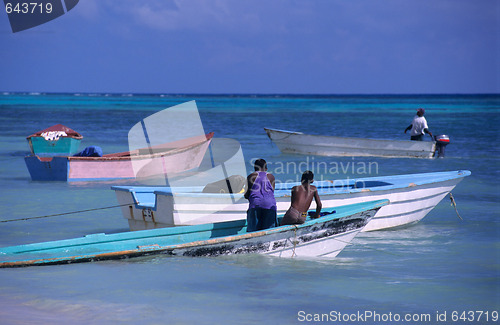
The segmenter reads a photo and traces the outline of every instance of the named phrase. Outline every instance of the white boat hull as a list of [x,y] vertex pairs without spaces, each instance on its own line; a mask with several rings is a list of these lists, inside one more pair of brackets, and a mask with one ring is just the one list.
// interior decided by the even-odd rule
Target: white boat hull
[[295,240],[294,236],[290,236],[288,241],[289,245],[279,250],[267,253],[267,255],[282,257],[317,257],[334,258],[346,247],[363,228],[358,228],[335,236],[318,239],[308,242],[302,243],[294,247],[293,240]]
[[[310,226],[300,227],[291,227],[292,229],[285,231],[274,231],[278,228],[273,228],[259,232],[248,233],[244,236],[240,236],[234,241],[230,238],[226,241],[222,242],[215,240],[213,244],[208,241],[202,242],[197,247],[190,243],[188,247],[175,248],[168,254],[186,256],[210,256],[229,255],[247,253],[257,253],[271,256],[288,258],[295,257],[321,257],[332,258],[337,256],[352,240],[363,228],[376,212],[376,209],[354,214],[339,220],[334,220]],[[262,232],[266,233],[265,238],[261,234]]]
[[[403,226],[417,222],[426,216],[464,177],[470,175],[468,171],[434,173],[370,178],[362,179],[367,183],[385,180],[388,185],[353,189],[325,187],[329,181],[318,182],[317,186],[324,208],[337,207],[343,205],[382,199],[388,199],[390,204],[381,208],[372,220],[366,226],[362,231],[372,231]],[[131,230],[138,230],[185,225],[191,225],[245,219],[248,206],[248,200],[244,199],[242,194],[209,194],[198,192],[178,192],[167,189],[154,191],[154,201],[146,199],[151,189],[144,189],[144,194],[126,187],[114,187],[118,201],[122,206],[122,214],[128,221]],[[289,188],[275,191],[278,214],[284,214],[290,206]],[[310,209],[315,209],[314,202]],[[356,182],[349,180],[350,185]]]
[[436,148],[435,141],[425,141],[395,140],[372,139],[341,137],[330,136],[310,135],[298,132],[295,132],[265,128],[268,137],[274,142],[281,152],[286,153],[325,156],[365,156],[388,157],[425,158],[433,158]]

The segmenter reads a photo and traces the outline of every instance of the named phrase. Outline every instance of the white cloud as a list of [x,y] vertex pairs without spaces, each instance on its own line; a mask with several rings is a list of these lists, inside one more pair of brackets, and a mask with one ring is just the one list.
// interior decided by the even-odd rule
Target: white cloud
[[72,14],[74,13],[83,17],[91,20],[96,19],[99,15],[99,5],[96,0],[83,0],[78,2],[77,6],[72,10]]
[[138,3],[136,2],[127,10],[137,23],[156,29],[163,30],[198,29],[210,26],[221,26],[229,24],[234,21],[232,15],[232,11],[224,1],[191,1],[176,0],[172,1],[147,1]]

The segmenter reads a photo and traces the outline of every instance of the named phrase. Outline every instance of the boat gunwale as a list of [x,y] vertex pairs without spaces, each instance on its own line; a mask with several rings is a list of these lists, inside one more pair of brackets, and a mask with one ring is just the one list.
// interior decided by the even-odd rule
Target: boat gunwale
[[[81,135],[67,135],[65,136],[59,136],[59,138],[68,138],[78,140],[82,140],[83,138],[83,136]],[[31,135],[25,138],[29,141],[31,141],[32,138],[42,138],[46,141],[59,141],[57,140],[45,140],[45,138],[43,136],[39,135]]]
[[[72,138],[78,140],[84,139],[83,138],[83,136],[78,132],[62,124],[57,124],[52,126],[45,129],[41,130],[26,137],[27,140],[31,140],[31,138],[36,137],[44,138],[41,135],[42,133],[47,132],[54,131],[49,129],[60,127],[66,128],[66,130],[54,130],[57,131],[62,131],[66,133],[71,133],[68,135],[64,136],[60,136],[60,138]],[[52,141],[50,140],[45,140],[48,141]]]
[[[359,178],[352,178],[333,180],[315,181],[314,184],[317,187],[333,187],[331,186],[324,186],[321,184],[326,183],[333,184],[336,182],[340,182],[347,181],[348,183],[336,186],[338,187],[351,185],[351,183],[366,181],[386,181],[388,178],[393,179],[403,179],[420,176],[429,176],[438,174],[447,175],[452,175],[456,172],[456,176],[442,179],[424,182],[412,182],[413,184],[422,185],[454,179],[464,177],[471,175],[470,170],[456,170],[454,171],[447,171],[427,173],[420,173],[396,175],[378,176]],[[147,193],[159,192],[157,193],[192,193],[189,191],[182,192],[173,190],[171,187],[163,186],[149,186],[117,185],[110,188],[116,191],[130,192]],[[276,182],[277,186],[281,184],[285,184],[286,187],[274,189],[277,190],[286,190],[291,189],[291,187],[299,184],[299,182],[287,183],[280,183]],[[193,191],[201,192],[204,186],[188,186],[186,187],[177,187],[180,189],[189,189]],[[220,194],[218,193],[203,193],[206,194]],[[226,193],[222,195],[229,195]],[[238,194],[237,192],[232,194]]]
[[[460,170],[456,171],[440,172],[400,175],[368,177],[338,180],[339,182],[348,181],[344,184],[334,185],[336,181],[332,181],[328,180],[315,182],[314,185],[319,189],[331,189],[331,193],[326,192],[321,194],[339,194],[356,193],[366,191],[378,191],[400,189],[437,183],[469,176],[471,172],[467,170]],[[183,192],[176,191],[170,188],[166,187],[164,189],[152,191],[156,195],[188,196],[197,197],[230,198],[239,199],[244,194],[236,193],[221,193]],[[389,183],[388,185],[357,188],[351,188],[348,186],[361,182],[368,182],[371,181],[383,181]],[[131,187],[123,188],[119,186],[113,186],[112,189],[133,193],[136,187]],[[288,183],[286,187],[275,190],[275,192],[288,191],[294,186],[301,183],[296,182],[292,183]],[[428,175],[425,179],[417,176],[419,175]],[[422,179],[413,180],[409,182],[410,178],[422,178]],[[189,188],[200,188],[198,187],[186,187]],[[141,192],[146,194],[146,191]]]

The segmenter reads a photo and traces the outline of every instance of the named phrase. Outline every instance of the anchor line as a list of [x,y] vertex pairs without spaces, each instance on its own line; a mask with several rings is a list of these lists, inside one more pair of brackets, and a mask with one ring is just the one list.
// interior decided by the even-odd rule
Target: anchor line
[[283,140],[287,139],[292,136],[297,134],[291,133],[289,134],[288,134],[285,136],[279,139],[279,140]]
[[76,211],[61,213],[42,216],[30,217],[15,219],[4,220],[0,220],[0,223],[12,222],[17,221],[24,221],[28,220],[46,218],[50,217],[66,215],[80,213],[108,209],[120,207],[124,206],[128,206],[135,203],[126,203],[128,204],[123,204],[105,207],[95,208]]
[[451,192],[449,192],[449,196],[451,201],[451,204],[454,208],[456,212],[458,217],[462,220],[464,219],[459,215],[459,214],[455,200]]
[[293,246],[292,257],[296,256],[295,249],[296,249],[297,239],[297,226],[294,226],[294,235]]
[[269,136],[268,138],[271,144],[271,146],[275,146],[275,145],[271,138]]

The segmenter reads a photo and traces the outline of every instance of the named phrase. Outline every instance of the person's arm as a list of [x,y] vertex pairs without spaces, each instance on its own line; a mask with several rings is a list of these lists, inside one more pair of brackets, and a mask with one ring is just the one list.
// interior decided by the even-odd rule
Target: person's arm
[[409,130],[411,130],[412,126],[412,124],[411,124],[405,129],[404,133],[405,133]]
[[295,185],[291,190],[291,205],[293,208],[293,205],[296,199],[296,192],[297,188]]
[[267,176],[273,188],[274,190],[275,188],[275,178],[272,174],[268,173]]
[[430,135],[432,139],[434,139],[432,134],[430,130],[427,129],[429,128],[424,128],[424,132]]
[[255,180],[254,173],[248,175],[247,180],[247,189],[244,195],[245,199],[249,200],[250,193],[253,186],[253,184]]
[[316,188],[314,192],[314,197],[316,204],[316,212],[314,217],[313,218],[315,219],[320,217],[320,213],[322,208],[322,204],[317,190]]

